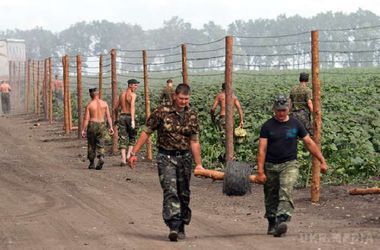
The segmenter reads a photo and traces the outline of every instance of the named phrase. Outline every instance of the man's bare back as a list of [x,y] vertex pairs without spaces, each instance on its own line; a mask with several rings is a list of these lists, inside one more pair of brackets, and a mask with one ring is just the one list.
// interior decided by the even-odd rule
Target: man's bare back
[[[225,99],[226,97],[225,92],[220,92],[217,96],[216,98],[217,102],[220,107],[220,111],[219,115],[221,116],[225,116]],[[234,94],[233,96],[233,101],[235,106],[236,104],[237,98]]]
[[120,94],[119,99],[119,105],[121,109],[121,113],[130,114],[131,112],[131,107],[132,99],[136,97],[136,94],[128,89],[127,91],[124,91]]
[[11,88],[9,84],[7,83],[2,83],[0,86],[0,92],[3,93],[9,93],[11,90]]
[[89,121],[96,122],[104,122],[104,118],[108,109],[108,105],[105,101],[97,99],[93,100],[92,100],[88,103],[87,107],[89,114]]

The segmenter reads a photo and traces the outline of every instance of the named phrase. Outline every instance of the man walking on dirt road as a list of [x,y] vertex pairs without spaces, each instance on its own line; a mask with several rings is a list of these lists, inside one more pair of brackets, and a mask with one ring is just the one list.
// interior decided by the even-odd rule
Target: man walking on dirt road
[[[118,140],[119,144],[119,148],[121,151],[121,166],[127,166],[127,160],[130,156],[133,146],[136,140],[137,130],[136,132],[135,111],[136,94],[135,92],[138,87],[139,82],[133,78],[128,81],[128,86],[127,90],[122,92],[119,97],[118,101],[114,107],[114,113],[116,114],[116,118],[118,129],[118,134],[119,138]],[[121,113],[118,119],[118,113],[120,107]],[[128,147],[128,153],[126,151]]]
[[3,114],[9,114],[10,112],[10,96],[11,88],[7,81],[2,81],[0,85],[1,98],[2,110]]
[[[98,170],[102,169],[104,162],[104,139],[103,139],[105,127],[104,117],[106,116],[108,121],[109,129],[109,133],[111,136],[114,132],[112,126],[112,121],[109,110],[108,104],[104,101],[99,98],[99,93],[97,88],[93,88],[88,90],[92,100],[86,105],[83,124],[82,137],[85,138],[87,134],[88,148],[88,158],[90,162],[89,169],[94,169]],[[96,156],[98,160],[96,167],[94,161]]]
[[170,228],[169,237],[170,241],[177,241],[178,238],[185,239],[185,225],[189,225],[191,218],[191,211],[189,207],[190,199],[190,179],[192,171],[192,164],[194,159],[196,167],[194,168],[203,170],[201,156],[201,148],[199,140],[199,126],[197,113],[189,107],[190,95],[190,87],[185,84],[180,84],[175,88],[174,101],[171,106],[161,105],[154,111],[148,119],[138,140],[132,151],[129,160],[129,165],[134,168],[137,161],[137,154],[142,146],[148,139],[153,132],[157,129],[157,143],[158,151],[157,158],[158,171],[160,182],[163,192],[163,218],[166,225]]
[[276,237],[280,237],[287,232],[287,226],[286,222],[290,221],[294,209],[294,205],[292,197],[293,189],[298,177],[299,170],[297,160],[297,146],[298,138],[302,139],[306,147],[310,152],[314,156],[320,161],[320,171],[324,174],[327,170],[327,166],[324,158],[320,150],[311,138],[302,124],[296,119],[289,116],[289,107],[288,98],[284,95],[278,95],[275,100],[273,106],[274,117],[266,121],[263,125],[260,132],[259,145],[257,160],[258,173],[257,174],[257,181],[264,184],[265,207],[266,211],[265,216],[268,220],[268,233]]

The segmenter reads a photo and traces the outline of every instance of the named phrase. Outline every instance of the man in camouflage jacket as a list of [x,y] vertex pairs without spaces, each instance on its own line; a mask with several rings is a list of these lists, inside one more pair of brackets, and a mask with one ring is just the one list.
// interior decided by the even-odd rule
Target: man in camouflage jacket
[[153,132],[157,130],[157,145],[158,149],[157,160],[159,178],[164,197],[163,202],[163,219],[170,230],[168,238],[172,241],[185,238],[185,232],[184,227],[190,223],[191,217],[191,209],[189,208],[190,196],[190,180],[192,169],[192,162],[195,161],[196,169],[203,169],[201,159],[201,149],[199,139],[199,127],[197,113],[189,107],[190,95],[190,87],[185,84],[179,84],[175,91],[173,104],[170,106],[161,105],[155,110],[148,119],[144,128],[132,151],[129,161],[129,165],[134,168],[137,160],[136,155],[142,146]]

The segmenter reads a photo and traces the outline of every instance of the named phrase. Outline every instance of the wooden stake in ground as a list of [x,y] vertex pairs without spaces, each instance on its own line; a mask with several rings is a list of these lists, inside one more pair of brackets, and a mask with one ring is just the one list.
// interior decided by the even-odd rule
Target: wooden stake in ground
[[53,114],[53,105],[52,84],[52,62],[51,57],[48,58],[49,70],[48,88],[49,102],[48,106],[49,118],[49,124],[52,124]]
[[36,113],[38,118],[39,118],[40,112],[40,61],[37,61],[37,74],[36,91],[36,111],[37,109]]
[[99,59],[99,81],[98,85],[99,91],[99,98],[102,99],[103,91],[102,85],[103,83],[103,56],[104,55],[100,54]]
[[46,58],[44,61],[44,66],[43,87],[43,102],[44,110],[45,120],[48,120],[48,112],[47,91],[47,64],[48,60]]
[[[144,81],[144,87],[145,105],[146,121],[147,121],[150,115],[150,100],[149,96],[148,79],[147,57],[147,54],[145,50],[143,50],[143,61]],[[153,157],[152,154],[152,143],[150,138],[149,137],[146,146],[147,144],[147,159],[151,161]]]
[[226,129],[225,133],[226,137],[226,162],[231,161],[233,158],[234,153],[233,136],[234,119],[233,118],[233,95],[232,78],[233,64],[232,60],[233,46],[233,37],[228,35],[225,39],[226,46],[225,51],[226,55],[225,56],[225,92],[226,96],[225,100],[226,104],[225,103],[226,111]]
[[185,44],[183,44],[181,45],[182,55],[182,73],[183,83],[188,84],[189,84],[188,79],[187,62],[187,49]]
[[30,96],[30,66],[31,62],[30,59],[28,59],[27,64],[27,89],[26,100],[25,107],[26,105],[26,110],[27,114],[29,112]]
[[83,122],[82,119],[83,119],[82,112],[82,71],[81,56],[79,55],[78,54],[76,59],[77,69],[77,98],[78,116],[78,135],[77,135],[79,139],[81,138],[81,134]]
[[[116,119],[116,114],[113,110],[113,109],[117,104],[118,97],[117,88],[117,84],[116,57],[116,50],[112,48],[111,53],[111,76],[112,96],[112,122],[114,123]],[[118,130],[114,130],[114,133],[112,139],[112,154],[116,154],[118,150]]]
[[[320,97],[321,93],[319,75],[319,44],[318,31],[311,31],[312,41],[312,81],[313,103],[313,108],[314,110],[313,115],[314,135],[313,139],[320,150],[321,147],[320,143],[321,141],[321,133],[322,121],[321,108]],[[320,198],[320,163],[318,159],[313,156],[312,161],[312,169],[311,192],[311,201],[314,203],[318,203]]]
[[70,132],[69,119],[69,109],[68,104],[69,106],[68,90],[69,86],[68,77],[68,57],[69,56],[65,55],[62,60],[63,60],[63,71],[64,89],[64,128],[65,134],[68,134]]

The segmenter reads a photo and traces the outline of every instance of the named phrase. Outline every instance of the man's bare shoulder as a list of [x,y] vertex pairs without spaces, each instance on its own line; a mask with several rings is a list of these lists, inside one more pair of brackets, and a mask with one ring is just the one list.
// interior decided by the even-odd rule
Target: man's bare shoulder
[[88,107],[92,105],[93,105],[94,101],[95,100],[91,100],[87,103],[86,107]]

